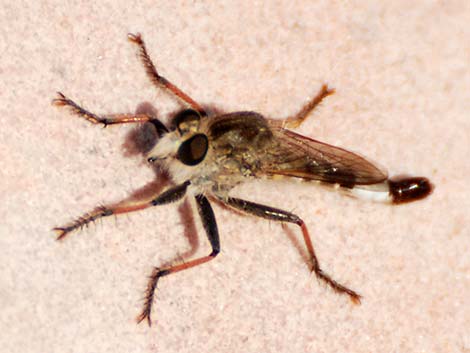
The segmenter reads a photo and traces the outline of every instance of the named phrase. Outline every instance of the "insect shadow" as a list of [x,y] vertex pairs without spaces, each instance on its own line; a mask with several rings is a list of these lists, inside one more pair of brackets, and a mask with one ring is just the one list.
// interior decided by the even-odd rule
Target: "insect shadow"
[[[149,123],[140,124],[128,132],[122,145],[123,155],[128,158],[138,156],[145,157],[152,149],[158,141],[159,137],[155,127]],[[165,262],[164,267],[184,257],[194,255],[199,247],[199,241],[196,232],[196,227],[189,202],[185,201],[178,207],[179,216],[183,224],[184,230],[183,234],[186,238],[190,246],[189,250]],[[166,186],[170,184],[170,177],[167,171],[154,164],[145,164],[151,167],[155,175],[154,179],[150,182],[134,191],[123,202],[135,201],[137,202],[152,198],[155,193],[160,193]],[[135,114],[144,114],[156,118],[159,116],[158,111],[150,102],[142,102],[137,106]]]
[[[128,158],[139,156],[145,158],[158,141],[159,136],[154,125],[149,122],[144,124],[139,124],[128,132],[122,145],[123,155]],[[187,240],[190,248],[186,251],[178,254],[172,259],[163,262],[161,266],[166,267],[176,262],[182,262],[196,254],[200,245],[200,241],[194,217],[194,211],[188,199],[185,199],[178,208],[179,216],[183,226],[183,235]],[[151,199],[156,193],[160,193],[166,186],[170,184],[170,177],[167,171],[154,164],[145,164],[152,167],[156,177],[152,181],[132,192],[123,202],[134,201],[141,201],[147,199]],[[135,114],[144,114],[156,118],[160,115],[152,103],[145,101],[137,105]],[[203,106],[209,114],[222,114],[223,110],[213,104],[208,104]],[[170,122],[178,113],[178,109],[168,116]],[[230,211],[222,202],[218,204]],[[308,257],[305,252],[305,261],[308,262]],[[301,251],[301,246],[297,242],[299,251]],[[245,216],[241,211],[239,214]]]

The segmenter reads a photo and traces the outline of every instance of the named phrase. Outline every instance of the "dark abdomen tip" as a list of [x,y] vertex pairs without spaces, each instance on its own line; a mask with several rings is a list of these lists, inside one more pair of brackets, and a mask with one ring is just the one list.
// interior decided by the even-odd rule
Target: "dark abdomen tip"
[[390,192],[391,197],[392,195],[392,201],[397,204],[402,203],[411,202],[417,200],[422,199],[426,197],[432,193],[434,187],[432,183],[426,178],[422,177],[409,177],[411,178],[406,178],[391,180],[389,180]]

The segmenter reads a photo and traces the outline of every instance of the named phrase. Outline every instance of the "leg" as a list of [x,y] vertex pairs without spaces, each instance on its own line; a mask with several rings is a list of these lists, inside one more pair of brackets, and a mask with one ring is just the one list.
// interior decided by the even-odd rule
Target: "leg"
[[128,34],[128,39],[132,42],[138,45],[140,49],[140,56],[145,67],[147,74],[155,85],[163,87],[168,90],[191,107],[202,115],[207,115],[204,110],[199,104],[173,84],[164,77],[159,75],[152,61],[147,52],[145,44],[140,34],[133,35],[135,34]]
[[208,255],[182,264],[169,267],[163,269],[155,268],[150,278],[147,289],[145,298],[144,309],[137,319],[138,323],[146,319],[150,327],[151,325],[151,312],[154,295],[159,279],[164,276],[177,272],[188,269],[207,262],[215,258],[220,251],[220,244],[217,226],[214,214],[209,202],[203,195],[197,195],[196,198],[198,210],[200,216],[205,230],[212,248],[212,252]]
[[90,112],[86,110],[64,95],[60,92],[58,92],[58,97],[51,102],[57,106],[64,106],[69,107],[74,114],[82,117],[93,124],[101,124],[105,127],[109,125],[132,123],[139,123],[150,122],[156,127],[158,135],[160,136],[169,130],[157,119],[145,114],[118,114],[102,117]]
[[235,198],[229,198],[226,200],[221,199],[221,201],[230,206],[243,212],[274,221],[287,222],[297,224],[301,228],[305,243],[313,263],[313,271],[317,277],[326,283],[338,293],[343,294],[347,294],[355,304],[360,304],[360,295],[334,280],[320,268],[320,265],[315,253],[308,230],[303,220],[294,214],[285,211],[270,207]]
[[335,92],[334,89],[330,89],[325,83],[321,89],[319,93],[310,101],[295,115],[291,117],[287,118],[283,121],[283,126],[289,128],[296,128],[300,126],[314,108],[326,97],[333,94]]
[[79,228],[82,228],[90,223],[95,221],[100,218],[108,216],[132,212],[144,209],[153,206],[170,203],[181,199],[185,194],[189,181],[182,184],[171,188],[161,194],[151,201],[150,202],[132,203],[118,203],[117,205],[106,207],[99,207],[63,227],[59,227],[52,229],[57,233],[58,237],[57,240],[61,240],[69,233]]

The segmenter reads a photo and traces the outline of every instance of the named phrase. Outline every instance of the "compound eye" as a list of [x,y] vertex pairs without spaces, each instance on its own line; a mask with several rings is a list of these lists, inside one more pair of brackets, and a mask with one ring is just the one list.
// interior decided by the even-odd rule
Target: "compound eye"
[[193,129],[196,129],[198,126],[200,118],[200,114],[197,111],[190,109],[184,110],[178,113],[173,119],[173,126],[177,128],[181,135]]
[[186,165],[193,166],[198,164],[203,161],[206,155],[208,148],[208,139],[206,135],[202,134],[196,134],[181,144],[177,152],[177,157],[180,161]]

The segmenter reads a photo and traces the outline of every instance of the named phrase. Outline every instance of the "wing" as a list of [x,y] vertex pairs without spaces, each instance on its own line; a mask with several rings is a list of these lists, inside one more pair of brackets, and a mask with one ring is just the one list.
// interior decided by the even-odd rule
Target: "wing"
[[272,140],[276,141],[271,149],[266,150],[261,161],[261,171],[268,176],[280,175],[337,184],[346,187],[352,187],[356,185],[365,185],[378,183],[387,179],[387,173],[374,165],[361,156],[338,147],[332,146],[298,134],[292,131],[284,129],[276,124],[270,124],[274,135]]

